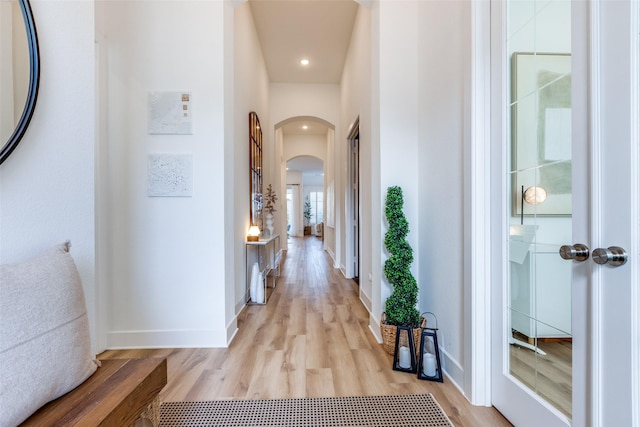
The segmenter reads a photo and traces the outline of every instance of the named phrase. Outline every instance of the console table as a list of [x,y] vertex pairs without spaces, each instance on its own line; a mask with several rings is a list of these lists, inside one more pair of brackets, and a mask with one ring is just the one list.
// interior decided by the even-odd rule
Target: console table
[[[266,304],[268,298],[267,287],[275,288],[277,279],[280,275],[280,266],[282,255],[281,243],[279,235],[274,235],[269,238],[262,238],[257,241],[245,241],[245,248],[246,274],[246,298],[247,304]],[[264,288],[264,296],[263,301],[252,302],[250,292],[250,286],[253,267],[254,263],[258,263],[259,271],[262,275],[263,283],[259,284]],[[272,276],[272,285],[268,286],[268,276]]]

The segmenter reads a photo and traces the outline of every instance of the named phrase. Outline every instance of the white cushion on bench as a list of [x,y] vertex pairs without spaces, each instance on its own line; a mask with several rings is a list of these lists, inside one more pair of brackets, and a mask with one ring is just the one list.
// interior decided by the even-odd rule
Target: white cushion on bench
[[80,277],[69,251],[69,242],[51,249],[35,259],[24,263],[0,266],[0,426],[14,426],[22,422],[43,405],[75,388],[95,372],[97,366],[91,353],[87,311]]

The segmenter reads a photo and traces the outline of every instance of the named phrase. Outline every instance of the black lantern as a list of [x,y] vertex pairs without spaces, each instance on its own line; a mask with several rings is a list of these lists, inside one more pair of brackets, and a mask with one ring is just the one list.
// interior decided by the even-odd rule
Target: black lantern
[[[421,333],[421,339],[418,366],[418,379],[443,382],[443,378],[440,359],[439,350],[437,339],[437,318],[436,321],[436,328],[423,327]],[[433,313],[428,313],[434,316]]]
[[408,326],[397,326],[395,345],[393,366],[393,370],[412,373],[416,373],[415,347],[413,335],[413,328]]

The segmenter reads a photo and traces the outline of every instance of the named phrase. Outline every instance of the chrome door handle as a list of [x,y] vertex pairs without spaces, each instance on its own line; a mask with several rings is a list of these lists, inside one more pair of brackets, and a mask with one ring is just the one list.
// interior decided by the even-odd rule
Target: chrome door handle
[[586,261],[589,257],[589,248],[583,244],[578,243],[573,245],[564,245],[559,248],[559,253],[562,258],[566,260],[573,260],[579,262]]
[[624,265],[627,261],[628,256],[626,252],[622,247],[612,246],[605,249],[603,248],[598,248],[593,251],[592,256],[594,262],[601,265],[608,264],[615,267],[619,266]]

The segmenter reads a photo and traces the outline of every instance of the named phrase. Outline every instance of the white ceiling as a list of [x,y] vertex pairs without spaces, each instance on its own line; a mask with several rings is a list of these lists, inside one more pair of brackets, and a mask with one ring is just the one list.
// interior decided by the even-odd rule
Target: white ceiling
[[[297,121],[289,122],[281,127],[284,135],[326,135],[328,129],[326,125],[316,122],[308,120],[301,120]],[[307,127],[305,130],[303,126]]]
[[315,157],[309,156],[300,156],[287,161],[287,169],[290,171],[298,171],[303,173],[303,176],[310,175],[316,175],[314,176],[322,175],[323,171],[323,161]]
[[[267,70],[271,82],[286,83],[339,83],[350,40],[358,5],[354,0],[249,0],[251,9]],[[311,63],[305,67],[298,62],[305,57]]]

